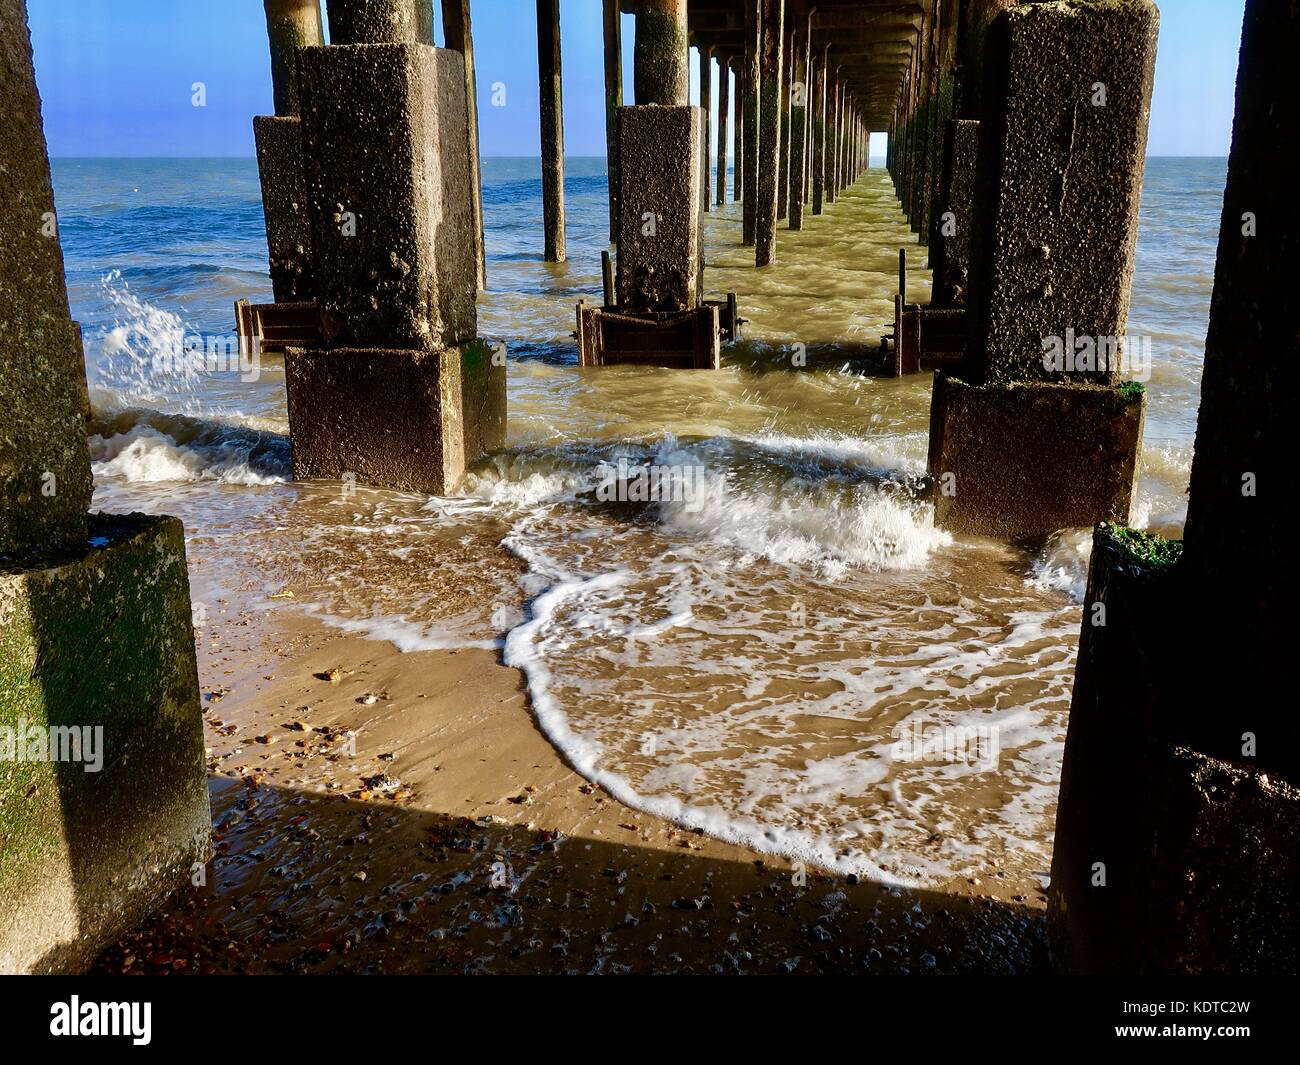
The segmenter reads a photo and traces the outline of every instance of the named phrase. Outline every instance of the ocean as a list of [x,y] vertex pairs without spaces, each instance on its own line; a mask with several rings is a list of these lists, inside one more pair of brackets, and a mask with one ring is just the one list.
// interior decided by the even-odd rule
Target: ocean
[[[538,160],[485,159],[484,188],[489,290],[479,298],[480,333],[508,350],[509,447],[476,466],[457,499],[291,482],[282,361],[267,355],[253,370],[194,371],[173,358],[188,342],[230,342],[234,300],[270,301],[259,184],[253,160],[55,160],[52,165],[73,315],[82,323],[94,413],[90,439],[98,509],[173,513],[184,519],[197,624],[217,624],[232,606],[301,615],[408,650],[489,646],[524,673],[538,725],[574,767],[627,804],[760,850],[898,884],[929,885],[991,866],[1046,877],[1090,532],[1060,529],[1040,551],[946,534],[912,490],[925,465],[930,376],[888,381],[858,374],[853,355],[891,329],[899,247],[910,248],[909,298],[925,299],[930,279],[883,169],[872,169],[800,233],[778,232],[778,267],[756,272],[734,204],[707,216],[708,290],[738,293],[748,332],[715,373],[628,367],[579,370],[571,336],[577,299],[598,299],[607,224],[604,160],[567,160],[568,263],[543,264]],[[1152,359],[1136,525],[1179,536],[1183,524],[1226,159],[1148,159],[1128,333],[1149,338]],[[601,486],[620,461],[692,472],[689,498],[612,500]]]

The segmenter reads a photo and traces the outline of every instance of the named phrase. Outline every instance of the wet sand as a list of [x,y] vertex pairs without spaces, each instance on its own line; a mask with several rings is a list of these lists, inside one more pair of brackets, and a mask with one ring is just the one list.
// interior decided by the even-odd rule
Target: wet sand
[[227,604],[227,611],[197,631],[214,826],[214,858],[204,886],[183,888],[166,908],[102,955],[95,971],[110,973],[497,973],[1029,972],[1046,969],[1042,919],[1046,899],[1037,880],[1002,872],[915,892],[833,876],[729,845],[624,807],[570,769],[533,723],[520,674],[485,649],[402,653],[387,643],[343,635],[311,619],[287,619]]

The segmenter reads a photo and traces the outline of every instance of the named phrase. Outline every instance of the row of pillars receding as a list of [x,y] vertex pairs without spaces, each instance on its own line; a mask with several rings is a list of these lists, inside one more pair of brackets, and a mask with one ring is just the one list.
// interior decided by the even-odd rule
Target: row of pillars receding
[[[728,172],[734,172],[730,198],[743,203],[742,242],[754,247],[757,266],[775,262],[777,223],[786,219],[791,230],[803,228],[806,206],[819,215],[866,167],[871,127],[854,85],[844,77],[828,33],[816,31],[815,6],[802,0],[742,0],[723,12],[742,31],[720,44],[708,27],[693,31],[690,19],[710,13],[686,0],[603,0],[604,59],[610,238],[616,244],[621,210],[617,119],[624,102],[621,16],[624,11],[635,15],[633,96],[637,105],[685,106],[689,101],[689,50],[693,41],[697,50],[703,140],[698,179],[701,212],[728,202]],[[545,257],[549,262],[565,259],[559,0],[537,0]],[[712,119],[715,82],[718,89],[717,123]]]
[[934,301],[917,314],[964,314],[967,340],[960,361],[935,375],[928,456],[936,523],[960,533],[1039,543],[1056,529],[1095,526],[1056,823],[1049,903],[1053,955],[1059,968],[1084,972],[1294,973],[1300,924],[1300,728],[1283,698],[1294,607],[1286,537],[1297,481],[1289,444],[1300,340],[1290,303],[1300,238],[1292,201],[1300,119],[1292,69],[1300,41],[1300,7],[1271,0],[1246,0],[1234,119],[1183,541],[1128,528],[1140,469],[1150,339],[1127,334],[1159,19],[1153,0],[1072,0],[1070,4],[1005,0],[929,0],[916,6],[915,29],[889,127],[888,169],[912,228],[930,245]]

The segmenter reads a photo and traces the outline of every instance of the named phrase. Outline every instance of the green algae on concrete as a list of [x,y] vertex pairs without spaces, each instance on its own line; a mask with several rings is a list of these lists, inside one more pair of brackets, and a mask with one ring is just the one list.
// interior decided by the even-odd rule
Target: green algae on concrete
[[275,112],[277,116],[297,115],[299,110],[296,74],[296,53],[300,48],[324,44],[320,0],[264,0],[270,50]]
[[686,105],[689,101],[689,40],[685,0],[643,0],[636,13],[634,51],[634,100],[639,105],[655,104],[673,106]]
[[[209,857],[210,821],[183,529],[174,517],[91,515],[91,548],[31,566],[7,564],[0,571],[0,919],[0,972],[76,971],[194,874]],[[81,761],[27,760],[18,738],[49,728],[89,730]],[[99,771],[86,772],[91,746],[98,746]]]
[[1135,560],[1147,565],[1160,568],[1175,565],[1182,556],[1184,541],[1167,539],[1138,529],[1112,523],[1100,523],[1096,534],[1108,536],[1118,545],[1123,546]]

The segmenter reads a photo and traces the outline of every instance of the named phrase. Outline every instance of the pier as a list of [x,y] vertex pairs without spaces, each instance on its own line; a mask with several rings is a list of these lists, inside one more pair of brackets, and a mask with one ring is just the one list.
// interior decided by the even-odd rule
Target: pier
[[[717,375],[741,333],[747,293],[808,301],[790,265],[860,251],[835,227],[855,204],[887,195],[897,204],[896,244],[862,267],[894,310],[888,337],[808,344],[815,360],[885,377],[933,373],[925,475],[897,484],[933,509],[935,527],[958,539],[1036,546],[1061,529],[1094,530],[1060,791],[1047,914],[1052,966],[1064,973],[1294,972],[1300,933],[1300,733],[1279,681],[1293,627],[1283,532],[1297,486],[1284,435],[1300,345],[1289,300],[1300,236],[1292,204],[1300,113],[1289,65],[1300,44],[1297,5],[1248,0],[1184,541],[1132,529],[1148,395],[1123,362],[1160,19],[1154,0],[603,0],[600,32],[609,207],[605,289],[574,306],[579,374],[618,365]],[[8,757],[0,765],[0,969],[25,972],[79,971],[204,870],[213,848],[184,534],[175,517],[92,513],[85,362],[69,303],[50,172],[23,0],[0,0],[0,53],[24,60],[0,68],[0,141],[11,146],[0,253],[0,392],[10,412],[0,448],[0,738],[65,726],[108,729],[116,756],[90,780],[79,765]],[[471,1],[375,0],[264,0],[273,113],[253,117],[273,302],[236,305],[243,344],[282,352],[294,479],[456,498],[475,464],[507,450],[507,360],[480,335],[479,297],[489,287]],[[535,0],[535,13],[542,198],[536,256],[553,271],[567,263],[562,2]],[[634,16],[632,100],[624,95],[624,15]],[[733,236],[708,263],[705,221]],[[887,138],[886,169],[869,171],[872,134]],[[932,273],[928,302],[909,290],[909,269]],[[798,374],[807,363],[791,359],[765,370]],[[707,299],[706,271],[725,288]],[[734,874],[757,893],[759,873]]]

